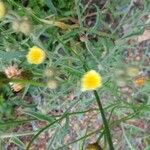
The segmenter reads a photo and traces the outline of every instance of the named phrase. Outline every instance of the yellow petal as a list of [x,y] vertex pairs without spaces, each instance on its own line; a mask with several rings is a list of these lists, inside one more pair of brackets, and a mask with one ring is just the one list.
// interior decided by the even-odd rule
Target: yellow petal
[[46,56],[44,51],[40,48],[36,46],[34,46],[31,48],[30,49],[26,57],[27,57],[27,61],[31,64],[40,64],[44,61],[45,57]]
[[91,90],[96,90],[98,88],[102,86],[102,80],[101,75],[94,70],[89,70],[91,71],[86,72],[83,76],[81,80],[81,89],[82,91]]

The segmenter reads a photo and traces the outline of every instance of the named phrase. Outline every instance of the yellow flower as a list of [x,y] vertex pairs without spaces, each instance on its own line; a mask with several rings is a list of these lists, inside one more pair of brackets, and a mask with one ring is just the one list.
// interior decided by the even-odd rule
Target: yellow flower
[[83,76],[81,80],[81,87],[82,91],[90,90],[94,90],[97,89],[97,88],[102,86],[102,80],[101,75],[94,70],[89,70],[91,71],[86,72]]
[[1,19],[5,16],[6,12],[6,8],[3,2],[1,0],[0,2],[0,19]]
[[44,51],[40,48],[36,46],[32,46],[34,47],[30,48],[28,53],[26,57],[27,57],[27,61],[31,64],[41,64],[44,60],[46,56]]
[[101,146],[99,145],[97,144],[99,143],[92,143],[94,144],[89,144],[86,148],[86,150],[102,150]]

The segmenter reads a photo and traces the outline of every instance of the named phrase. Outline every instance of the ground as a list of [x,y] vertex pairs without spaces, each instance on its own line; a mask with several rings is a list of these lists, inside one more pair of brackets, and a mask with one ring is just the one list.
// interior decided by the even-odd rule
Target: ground
[[[70,1],[66,0],[41,0],[37,1],[23,0],[5,0],[4,7],[0,7],[0,16],[5,12],[3,17],[0,22],[0,85],[0,149],[15,150],[84,150],[88,150],[90,146],[96,145],[97,149],[109,149],[105,123],[95,97],[93,91],[82,91],[81,79],[88,70],[95,70],[102,76],[102,87],[95,89],[102,104],[112,137],[112,140],[115,150],[150,150],[150,139],[149,134],[150,124],[149,120],[150,100],[150,87],[149,83],[150,75],[150,46],[149,42],[150,38],[150,2],[147,0],[144,1],[140,0],[114,0],[113,2],[109,0],[74,0]],[[41,63],[31,64],[27,59],[30,49],[37,46],[45,57],[41,59],[39,54],[35,53],[34,59],[39,59]]]

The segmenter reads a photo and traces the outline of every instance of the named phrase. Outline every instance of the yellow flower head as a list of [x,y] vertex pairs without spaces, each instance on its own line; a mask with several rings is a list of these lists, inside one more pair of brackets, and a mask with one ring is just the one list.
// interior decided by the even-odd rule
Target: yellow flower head
[[31,64],[41,64],[44,60],[46,56],[44,51],[40,48],[36,46],[32,46],[34,47],[30,48],[28,53],[26,57],[27,57],[27,61]]
[[102,150],[101,146],[99,145],[97,144],[99,143],[92,143],[94,144],[89,144],[86,148],[86,150]]
[[89,70],[91,71],[86,72],[83,76],[81,80],[81,87],[82,91],[90,90],[94,90],[97,89],[97,88],[102,86],[102,80],[101,75],[94,70]]
[[0,2],[0,19],[1,19],[5,16],[6,12],[6,8],[3,2],[1,0]]

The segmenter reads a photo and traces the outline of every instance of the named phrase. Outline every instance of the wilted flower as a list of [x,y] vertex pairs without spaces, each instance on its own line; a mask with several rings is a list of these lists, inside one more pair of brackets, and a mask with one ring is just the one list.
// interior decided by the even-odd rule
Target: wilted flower
[[135,80],[133,81],[136,87],[137,85],[139,87],[144,85],[146,80],[146,77],[142,76],[135,78]]
[[18,83],[13,83],[11,82],[10,84],[12,89],[14,92],[18,92],[22,90],[24,87],[22,84]]
[[10,66],[6,68],[4,69],[6,70],[4,70],[7,77],[10,78],[11,78],[21,75],[21,70],[16,67],[18,66],[12,65],[14,66]]
[[36,46],[32,46],[34,47],[30,48],[28,54],[26,55],[27,59],[27,61],[31,64],[41,64],[44,60],[46,56],[44,51],[40,48]]
[[[18,67],[14,65],[15,66],[10,66],[8,67],[4,70],[7,77],[7,78],[11,79],[9,78],[13,78],[20,79],[21,77],[22,70],[20,69],[18,69]],[[18,92],[23,89],[24,85],[23,85],[19,83],[15,83],[11,82],[9,83],[11,87],[14,92]]]
[[5,4],[1,1],[0,2],[0,19],[4,18],[6,14],[6,8]]
[[91,90],[95,90],[100,87],[102,86],[102,80],[101,75],[94,70],[89,70],[91,71],[86,72],[83,76],[81,80],[81,87],[82,91]]

